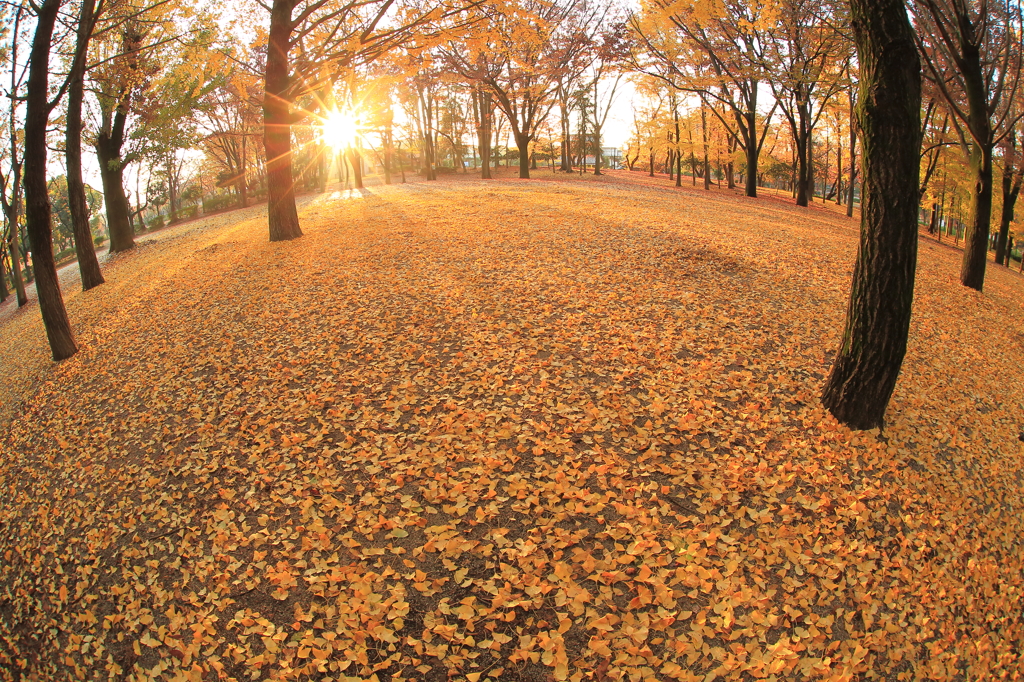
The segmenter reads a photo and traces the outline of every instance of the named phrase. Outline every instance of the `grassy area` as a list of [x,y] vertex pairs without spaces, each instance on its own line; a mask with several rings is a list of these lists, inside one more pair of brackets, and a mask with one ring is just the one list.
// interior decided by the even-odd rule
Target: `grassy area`
[[856,223],[828,206],[798,210],[785,199],[670,186],[667,179],[615,171],[602,178],[538,175],[539,181],[461,179],[306,196],[300,209],[305,237],[269,245],[263,206],[174,227],[106,265],[107,284],[86,294],[64,286],[82,352],[58,366],[48,363],[38,309],[0,314],[0,369],[9,424],[0,439],[0,679],[700,680],[727,679],[985,679],[1018,674],[1022,663],[1021,430],[1021,276],[991,265],[984,295],[958,285],[959,251],[923,240],[909,353],[883,432],[850,433],[821,409],[818,397],[840,334],[857,240]]

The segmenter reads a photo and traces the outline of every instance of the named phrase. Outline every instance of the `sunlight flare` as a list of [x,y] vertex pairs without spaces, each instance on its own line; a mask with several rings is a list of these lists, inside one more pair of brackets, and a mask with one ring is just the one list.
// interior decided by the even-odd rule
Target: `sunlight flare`
[[344,149],[353,145],[360,134],[358,119],[352,111],[336,111],[330,113],[322,120],[321,129],[321,137],[325,144],[336,150]]

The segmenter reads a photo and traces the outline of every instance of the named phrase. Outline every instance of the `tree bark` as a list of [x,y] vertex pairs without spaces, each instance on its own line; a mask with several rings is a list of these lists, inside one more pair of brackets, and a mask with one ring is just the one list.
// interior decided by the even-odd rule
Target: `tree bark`
[[969,162],[974,181],[974,186],[971,193],[970,216],[965,237],[961,273],[961,283],[967,287],[982,291],[984,282],[992,204],[993,175],[992,162],[992,129],[988,109],[987,86],[982,75],[982,58],[978,45],[964,44],[961,71],[965,88],[968,107],[968,122],[974,142],[971,146]]
[[361,155],[359,151],[355,146],[351,146],[347,151],[350,164],[353,170],[354,180],[354,187],[357,189],[363,189],[364,187],[362,168]]
[[997,240],[995,260],[997,264],[1009,266],[1009,255],[1007,249],[1010,225],[1014,216],[1014,209],[1021,187],[1021,176],[1015,172],[1011,162],[1004,165],[1002,180],[1002,206],[1000,224]]
[[967,230],[964,239],[964,252],[960,276],[962,284],[980,292],[983,288],[986,265],[992,204],[992,183],[993,179],[992,158],[992,150],[988,146],[974,144],[970,157],[970,168],[975,181],[972,189]]
[[[12,233],[10,238],[9,251],[12,263],[12,277],[19,307],[26,305],[28,301],[24,278],[22,272],[18,230],[17,227],[18,222],[16,218],[12,223]],[[12,201],[17,202],[18,198]]]
[[701,107],[702,137],[703,153],[703,171],[704,189],[709,191],[711,186],[710,179],[710,171],[708,147],[708,140],[706,114],[703,101],[702,100]]
[[109,252],[114,253],[126,251],[135,247],[133,231],[130,223],[128,204],[123,185],[123,165],[121,157],[121,150],[124,140],[124,127],[127,116],[125,108],[122,104],[115,112],[102,112],[103,123],[97,137],[96,147],[103,187],[108,229],[110,236]]
[[78,351],[60,290],[52,248],[51,207],[48,195],[46,178],[47,164],[47,124],[52,105],[48,101],[48,73],[50,44],[61,0],[45,0],[38,8],[38,21],[31,49],[26,99],[26,114],[24,136],[24,187],[26,202],[26,225],[32,249],[34,274],[40,307],[53,358],[58,361],[71,357]]
[[854,273],[843,340],[822,394],[823,405],[841,422],[855,429],[880,427],[906,352],[913,296],[917,251],[917,221],[919,174],[921,71],[914,35],[902,0],[851,0],[852,23],[861,67],[860,102],[857,108],[863,147],[861,238]]
[[479,108],[479,120],[478,143],[481,160],[481,179],[491,179],[491,142],[493,106],[490,93],[480,88],[478,92]]
[[519,177],[525,179],[530,179],[529,148],[530,136],[528,133],[516,132],[514,136],[519,153]]
[[[747,141],[745,150],[746,156],[745,196],[755,198],[757,197],[757,169],[759,156],[755,138],[752,145],[750,140]],[[752,123],[753,115],[749,115],[750,123],[752,129]]]
[[268,198],[268,210],[270,242],[294,239],[302,236],[297,214],[292,166],[291,131],[292,115],[291,106],[289,50],[292,27],[291,16],[295,0],[274,0],[268,37],[268,49],[265,74],[264,121],[264,136]]
[[83,292],[105,282],[96,256],[89,221],[89,211],[82,171],[82,108],[84,97],[84,75],[87,51],[92,31],[95,0],[83,0],[81,8],[77,33],[76,57],[70,76],[66,117],[65,151],[68,198],[73,228],[74,239]]
[[4,264],[4,256],[2,252],[0,252],[0,302],[4,302],[9,297],[10,293],[7,286],[5,269]]

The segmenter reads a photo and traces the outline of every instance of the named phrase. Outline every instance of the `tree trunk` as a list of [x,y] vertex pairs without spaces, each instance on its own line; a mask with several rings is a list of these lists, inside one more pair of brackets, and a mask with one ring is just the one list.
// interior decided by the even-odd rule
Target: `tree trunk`
[[115,113],[104,112],[103,116],[105,120],[97,137],[96,148],[103,188],[108,230],[110,237],[109,252],[114,253],[126,251],[135,247],[133,232],[129,217],[129,208],[123,185],[123,164],[121,158],[121,149],[124,139],[124,126],[127,116],[121,106]]
[[861,69],[860,99],[858,117],[863,139],[863,174],[861,233],[843,339],[822,395],[823,404],[840,422],[857,429],[880,427],[906,352],[913,295],[917,250],[917,221],[919,174],[921,73],[914,37],[902,0],[851,0],[853,26]]
[[836,206],[842,206],[842,186],[841,184],[843,168],[843,146],[842,146],[841,137],[838,142],[837,157],[837,175],[834,187],[834,191],[836,199]]
[[997,240],[995,260],[997,264],[1009,266],[1009,257],[1007,246],[1010,224],[1013,220],[1015,203],[1021,188],[1021,182],[1013,182],[1014,170],[1012,165],[1008,164],[1003,168],[1002,185],[1002,206],[1000,224]]
[[798,115],[793,132],[796,153],[795,172],[795,197],[797,206],[806,207],[813,198],[812,153],[811,131],[809,127],[809,114],[805,105],[801,104],[797,106]]
[[0,302],[4,302],[9,297],[10,293],[7,286],[5,267],[4,265],[5,255],[0,251]]
[[364,187],[362,169],[362,158],[358,149],[354,146],[348,148],[348,155],[350,164],[353,170],[354,180],[354,187],[357,189],[363,189]]
[[[757,197],[757,180],[758,152],[756,139],[756,135],[752,135],[747,141],[745,150],[746,156],[745,196],[755,198]],[[753,115],[749,115],[751,130],[753,122]]]
[[52,248],[51,207],[47,190],[47,124],[51,107],[48,101],[48,73],[50,44],[61,0],[44,0],[38,11],[38,22],[31,49],[26,97],[26,113],[24,133],[24,187],[26,203],[26,225],[32,249],[33,267],[39,303],[53,358],[58,361],[71,357],[78,349],[74,339],[60,290]]
[[849,181],[847,207],[846,216],[851,218],[853,214],[854,195],[856,184],[857,175],[856,158],[856,144],[857,140],[855,108],[856,101],[852,86],[849,92],[850,145],[849,149],[850,155]]
[[982,75],[982,59],[977,45],[965,45],[961,69],[967,97],[969,126],[973,140],[969,161],[974,183],[971,194],[970,217],[965,238],[960,282],[967,287],[981,291],[984,283],[991,214],[993,181],[992,157],[992,131],[988,108],[988,86]]
[[264,136],[268,198],[268,210],[270,241],[282,241],[297,238],[302,236],[297,214],[292,167],[291,132],[292,115],[291,106],[289,51],[292,28],[291,17],[294,0],[274,0],[271,15],[265,76],[264,119]]
[[529,149],[530,135],[527,133],[515,132],[514,136],[519,153],[519,177],[525,179],[530,179]]
[[393,134],[392,130],[393,118],[393,114],[389,106],[386,116],[385,130],[383,135],[384,159],[384,165],[385,185],[392,185],[393,144]]
[[[19,224],[16,218],[11,224],[12,226],[9,248],[12,264],[12,277],[19,307],[26,305],[28,301],[22,269],[18,230],[16,226]],[[16,198],[12,200],[12,205],[16,205],[19,200]],[[15,206],[14,210],[17,214],[18,209]]]
[[560,170],[567,173],[572,172],[571,153],[571,139],[569,113],[569,108],[564,93],[560,91],[559,98],[560,114],[561,136],[561,159]]
[[961,271],[961,283],[968,287],[979,291],[983,289],[987,255],[992,203],[992,155],[991,148],[981,145],[973,145],[970,161],[971,171],[975,181],[972,193],[967,231],[964,240],[964,252]]
[[82,152],[81,143],[82,121],[82,107],[84,96],[84,76],[86,55],[93,25],[94,0],[83,0],[77,32],[76,57],[70,77],[66,118],[66,173],[69,207],[72,220],[74,239],[83,292],[105,282],[96,256],[89,221],[89,210],[82,173]]
[[711,185],[710,180],[710,171],[707,127],[706,114],[703,102],[702,100],[701,109],[702,137],[703,151],[703,171],[704,189],[709,190]]

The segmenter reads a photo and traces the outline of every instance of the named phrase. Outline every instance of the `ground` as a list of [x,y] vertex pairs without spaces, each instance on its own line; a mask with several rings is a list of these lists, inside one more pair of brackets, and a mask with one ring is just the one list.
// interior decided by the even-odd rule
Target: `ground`
[[262,206],[176,227],[105,263],[107,284],[84,294],[65,281],[67,305],[82,351],[59,365],[49,362],[37,307],[0,312],[0,372],[4,379],[0,457],[0,679],[341,679],[412,680],[1016,679],[1024,665],[1021,526],[1023,277],[990,264],[984,294],[958,285],[959,250],[923,237],[909,353],[882,431],[851,432],[822,409],[818,397],[841,334],[858,226],[830,205],[797,210],[786,197],[749,199],[723,189],[706,192],[623,171],[605,177],[484,181],[460,178],[306,197],[299,209],[305,237],[271,245]]

